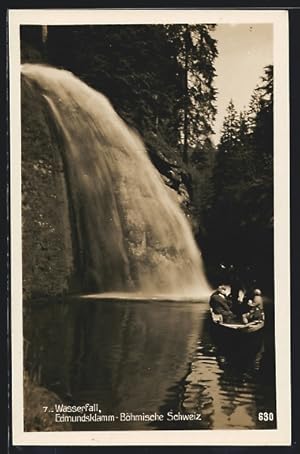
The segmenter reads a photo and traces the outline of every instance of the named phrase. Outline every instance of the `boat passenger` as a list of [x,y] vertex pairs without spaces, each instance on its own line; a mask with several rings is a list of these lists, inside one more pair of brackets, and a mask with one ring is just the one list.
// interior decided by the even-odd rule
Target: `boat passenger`
[[259,320],[261,320],[263,316],[263,302],[262,293],[260,289],[254,289],[253,294],[253,298],[248,301],[248,305],[250,309],[247,315],[247,319],[250,321]]
[[239,288],[236,292],[236,297],[232,296],[232,311],[236,316],[238,319],[242,319],[242,317],[243,313],[248,312],[249,308],[245,300],[246,298],[246,290],[243,288]]
[[212,294],[210,298],[210,302],[209,302],[212,309],[215,314],[221,314],[223,318],[223,322],[226,323],[236,323],[236,318],[233,312],[231,311],[230,306],[230,302],[227,297],[227,290],[225,285],[219,285],[216,291]]
[[263,302],[262,293],[260,289],[255,289],[254,288],[253,307],[259,307],[263,312]]

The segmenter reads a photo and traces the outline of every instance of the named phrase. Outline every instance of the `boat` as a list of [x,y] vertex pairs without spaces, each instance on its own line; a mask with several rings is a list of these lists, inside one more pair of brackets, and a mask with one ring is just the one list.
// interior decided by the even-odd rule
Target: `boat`
[[223,323],[223,318],[221,314],[215,314],[211,308],[210,309],[211,319],[214,325],[228,332],[230,332],[235,333],[233,332],[243,333],[247,334],[259,331],[260,330],[264,327],[265,322],[265,318],[263,312],[262,314],[262,318],[261,319],[252,321],[246,324],[240,323],[228,324],[230,323]]

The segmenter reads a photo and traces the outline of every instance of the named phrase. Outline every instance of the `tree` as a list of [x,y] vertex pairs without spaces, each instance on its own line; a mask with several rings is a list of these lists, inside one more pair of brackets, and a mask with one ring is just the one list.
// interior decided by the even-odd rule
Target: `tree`
[[229,104],[223,126],[221,139],[219,144],[213,178],[214,184],[214,192],[212,208],[209,213],[207,228],[209,232],[208,256],[217,263],[223,260],[228,263],[234,263],[241,274],[252,265],[257,280],[261,279],[264,287],[268,286],[271,292],[273,283],[273,110],[273,90],[272,67],[268,65],[265,69],[261,85],[255,89],[248,110],[238,113],[231,100]]
[[169,39],[177,49],[177,59],[181,66],[182,94],[179,104],[180,110],[180,127],[181,139],[183,150],[183,159],[186,164],[189,159],[189,154],[194,150],[196,146],[204,146],[207,140],[213,133],[213,124],[216,112],[215,102],[216,98],[216,90],[213,85],[213,82],[215,74],[214,61],[218,54],[216,40],[212,38],[211,33],[215,27],[214,25],[198,25],[185,24],[183,25],[172,25],[168,26],[168,35]]
[[271,232],[273,229],[273,140],[273,65],[265,66],[265,71],[262,80],[262,84],[256,88],[255,92],[257,97],[257,109],[254,126],[251,136],[255,166],[255,179],[251,189],[255,192],[255,196],[259,211],[259,217],[260,221]]
[[[167,141],[177,147],[179,139],[178,103],[181,93],[180,67],[176,57],[176,50],[167,39],[165,25],[102,25],[100,26],[49,27],[48,36],[48,52],[49,60],[53,65],[69,69],[91,86],[105,94],[110,100],[119,114],[144,137],[151,132],[156,135],[168,136]],[[58,45],[60,49],[59,54],[57,50]]]
[[224,119],[223,126],[221,132],[220,145],[219,143],[218,149],[219,153],[223,154],[228,153],[233,153],[236,148],[238,144],[239,128],[240,124],[239,123],[239,117],[232,100],[230,100],[229,104],[226,111],[226,115]]
[[227,193],[232,191],[233,184],[239,177],[240,172],[242,171],[241,166],[241,155],[240,128],[242,119],[236,109],[232,100],[229,101],[221,132],[220,142],[217,148],[216,165],[215,163],[214,175],[215,197],[218,202],[227,198]]
[[262,78],[262,84],[256,88],[257,98],[258,102],[253,131],[253,143],[255,144],[256,152],[262,161],[267,160],[273,155],[273,65],[265,66],[265,72]]

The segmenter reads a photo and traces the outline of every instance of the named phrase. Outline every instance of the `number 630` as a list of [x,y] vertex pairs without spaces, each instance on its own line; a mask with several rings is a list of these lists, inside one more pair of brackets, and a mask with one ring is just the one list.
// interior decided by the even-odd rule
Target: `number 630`
[[270,421],[274,421],[274,413],[272,412],[259,412],[258,415],[258,420],[261,421],[267,422]]

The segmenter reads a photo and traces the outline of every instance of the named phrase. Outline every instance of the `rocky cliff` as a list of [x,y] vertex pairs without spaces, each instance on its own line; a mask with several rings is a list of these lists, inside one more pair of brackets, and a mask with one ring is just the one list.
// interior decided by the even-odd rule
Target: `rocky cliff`
[[73,271],[73,259],[71,230],[67,191],[62,160],[58,141],[53,139],[55,129],[48,114],[46,102],[38,93],[34,86],[26,81],[22,80],[22,109],[21,113],[22,125],[22,221],[23,259],[23,290],[25,299],[46,295],[52,295],[61,294],[69,289]]

